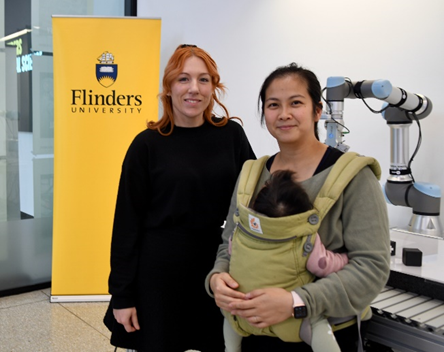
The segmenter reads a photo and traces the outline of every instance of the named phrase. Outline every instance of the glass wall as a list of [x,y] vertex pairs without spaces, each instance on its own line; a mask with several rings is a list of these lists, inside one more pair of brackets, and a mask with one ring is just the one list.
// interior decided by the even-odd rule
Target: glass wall
[[53,149],[54,137],[52,34],[52,15],[124,16],[125,0],[0,0],[0,295],[16,291],[26,287],[49,284],[51,279],[53,192]]

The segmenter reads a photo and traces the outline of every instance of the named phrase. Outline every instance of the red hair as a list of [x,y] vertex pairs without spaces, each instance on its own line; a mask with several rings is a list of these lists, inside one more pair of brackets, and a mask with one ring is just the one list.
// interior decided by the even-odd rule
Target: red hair
[[[205,110],[203,114],[204,119],[215,126],[225,126],[230,118],[227,108],[219,101],[219,96],[225,92],[225,87],[220,81],[220,76],[215,62],[208,53],[202,49],[192,45],[180,45],[175,51],[169,60],[165,69],[163,79],[163,90],[159,95],[163,108],[163,116],[157,121],[149,121],[147,125],[149,129],[157,130],[162,135],[167,136],[172,133],[174,126],[174,120],[171,96],[168,95],[171,93],[171,84],[179,75],[182,71],[186,60],[193,56],[203,60],[211,77],[213,89],[212,97],[208,106]],[[226,115],[216,122],[212,120],[213,113],[213,109],[215,102],[223,109]],[[171,130],[165,131],[169,124]]]

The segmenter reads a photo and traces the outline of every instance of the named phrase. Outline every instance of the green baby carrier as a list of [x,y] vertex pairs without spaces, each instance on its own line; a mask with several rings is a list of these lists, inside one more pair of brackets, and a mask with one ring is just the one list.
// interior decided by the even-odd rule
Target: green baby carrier
[[[313,209],[300,214],[277,218],[270,218],[254,211],[248,207],[265,164],[269,157],[265,156],[257,160],[249,160],[244,163],[240,176],[237,193],[237,208],[233,218],[236,225],[232,238],[232,251],[229,270],[230,274],[240,285],[238,290],[242,292],[249,292],[255,289],[270,287],[280,287],[289,291],[313,281],[315,277],[306,268],[308,257],[313,248],[316,234],[324,217],[340,196],[344,189],[359,171],[369,165],[379,180],[381,172],[380,166],[374,158],[361,156],[351,151],[342,155],[333,166],[325,182],[319,192],[313,204]],[[290,318],[278,324],[262,329],[251,326],[245,319],[231,315],[228,311],[223,313],[237,333],[242,336],[247,336],[251,334],[278,337],[284,341],[291,342],[301,342],[300,329],[303,319]],[[346,326],[333,326],[333,331]],[[351,320],[347,326],[356,322]]]

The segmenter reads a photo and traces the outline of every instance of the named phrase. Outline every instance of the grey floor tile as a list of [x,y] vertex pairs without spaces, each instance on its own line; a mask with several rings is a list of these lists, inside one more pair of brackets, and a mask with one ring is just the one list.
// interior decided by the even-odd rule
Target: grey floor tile
[[4,297],[0,297],[0,309],[7,308],[39,302],[45,302],[43,301],[49,302],[49,298],[47,294],[43,290],[40,290],[27,293],[15,295]]
[[26,294],[1,298],[0,315],[0,351],[5,352],[41,352],[60,352],[80,351],[87,352],[102,352],[114,351],[114,347],[109,344],[109,332],[100,326],[100,321],[103,317],[105,307],[103,303],[98,304],[94,303],[89,304],[83,303],[76,307],[72,304],[64,305],[56,303],[49,303],[48,298],[44,299],[45,294],[39,291]]
[[107,302],[96,302],[92,303],[61,303],[60,305],[76,316],[90,326],[109,338],[110,337],[110,333],[103,323],[103,318],[109,303]]

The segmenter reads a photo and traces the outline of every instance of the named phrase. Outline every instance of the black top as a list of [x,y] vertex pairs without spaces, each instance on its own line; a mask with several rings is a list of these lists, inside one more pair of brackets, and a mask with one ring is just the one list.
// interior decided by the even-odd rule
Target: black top
[[112,270],[110,280],[110,293],[117,296],[132,296],[120,285],[115,283],[124,279],[116,276],[116,267],[123,269],[118,271],[124,276],[128,276],[128,272],[135,272],[137,268],[128,266],[127,258],[137,255],[137,240],[139,235],[149,236],[151,232],[167,230],[177,236],[187,236],[190,230],[202,232],[217,229],[222,226],[226,216],[237,177],[245,160],[255,158],[254,154],[241,126],[232,120],[225,127],[216,127],[207,122],[196,128],[175,127],[171,136],[163,136],[154,130],[145,130],[135,137],[127,152],[122,168],[115,213],[112,246]]
[[[331,166],[335,164],[335,163],[340,157],[344,153],[339,150],[330,146],[329,145],[321,160],[317,168],[314,173],[314,175],[315,175],[321,172]],[[275,154],[268,159],[266,165],[267,169],[270,170],[272,164],[276,156],[276,154]]]
[[[112,332],[111,342],[116,346],[141,350],[166,351],[193,349],[207,350],[216,343],[213,339],[220,339],[220,348],[213,351],[223,350],[222,328],[214,325],[222,316],[213,299],[206,294],[204,286],[205,277],[212,267],[218,246],[221,240],[221,227],[227,214],[233,190],[244,161],[256,158],[240,123],[230,120],[226,126],[218,127],[206,122],[201,127],[187,128],[175,126],[171,136],[162,136],[157,131],[147,129],[136,136],[128,150],[123,163],[116,205],[111,250],[111,273],[109,279],[109,291],[112,295],[112,301],[105,322]],[[113,318],[111,308],[124,308],[135,307],[141,327],[140,332],[128,334]],[[211,322],[203,333],[197,328],[197,323]],[[182,302],[179,319],[177,301]]]

